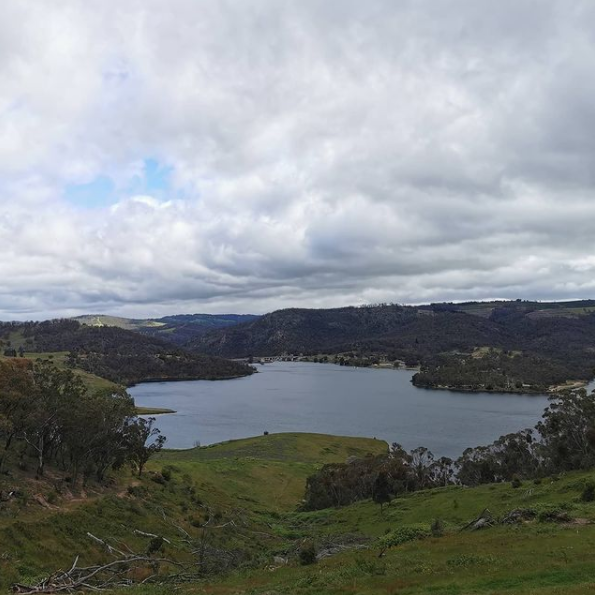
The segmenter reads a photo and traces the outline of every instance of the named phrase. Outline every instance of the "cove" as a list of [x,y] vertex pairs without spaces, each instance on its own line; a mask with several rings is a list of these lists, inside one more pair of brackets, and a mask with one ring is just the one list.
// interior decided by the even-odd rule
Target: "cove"
[[183,381],[139,384],[129,389],[137,405],[143,407],[165,407],[173,409],[178,413],[158,416],[156,425],[167,438],[167,448],[190,448],[198,442],[203,445],[270,432],[309,432],[351,436],[376,437],[390,442],[399,442],[408,449],[426,445],[436,456],[458,457],[466,447],[488,444],[501,435],[535,425],[547,404],[546,396],[491,393],[473,393],[420,389],[411,384],[412,371],[344,367],[328,364],[276,362],[258,367],[258,373],[249,377],[222,381]]

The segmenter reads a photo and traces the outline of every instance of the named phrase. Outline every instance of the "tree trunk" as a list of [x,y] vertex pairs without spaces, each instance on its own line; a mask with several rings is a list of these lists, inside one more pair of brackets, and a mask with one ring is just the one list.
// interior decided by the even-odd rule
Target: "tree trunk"
[[45,442],[43,434],[39,438],[37,449],[38,453],[38,462],[37,475],[42,477],[44,473],[44,466],[45,462],[44,457],[44,448]]

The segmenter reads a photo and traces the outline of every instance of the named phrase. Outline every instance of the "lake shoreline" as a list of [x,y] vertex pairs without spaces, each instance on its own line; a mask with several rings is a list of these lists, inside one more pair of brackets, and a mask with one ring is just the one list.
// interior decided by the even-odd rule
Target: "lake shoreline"
[[173,409],[178,413],[160,416],[159,428],[168,439],[168,448],[181,449],[191,448],[195,443],[206,445],[270,433],[316,433],[342,436],[369,437],[403,444],[408,450],[424,444],[437,456],[455,456],[468,447],[490,443],[502,435],[533,426],[540,418],[547,404],[547,396],[506,393],[475,393],[451,391],[421,390],[411,384],[412,370],[384,368],[357,368],[341,366],[324,366],[301,362],[277,362],[265,364],[248,382],[217,383],[198,381],[142,384],[130,391],[138,406]]
[[544,396],[550,397],[565,391],[572,390],[577,390],[583,388],[587,389],[588,386],[594,382],[594,380],[584,381],[574,381],[566,385],[557,385],[548,387],[544,390],[540,389],[532,389],[528,387],[520,388],[504,388],[500,387],[492,389],[485,387],[473,387],[445,385],[431,385],[417,384],[413,376],[411,382],[416,388],[428,390],[461,392],[470,393],[483,393],[510,394]]
[[203,381],[212,382],[232,380],[240,379],[249,377],[258,372],[256,369],[251,374],[239,375],[220,377],[187,377],[183,378],[179,377],[171,378],[149,378],[140,380],[131,384],[126,385],[126,388],[132,388],[144,384],[166,383],[173,382],[188,382]]

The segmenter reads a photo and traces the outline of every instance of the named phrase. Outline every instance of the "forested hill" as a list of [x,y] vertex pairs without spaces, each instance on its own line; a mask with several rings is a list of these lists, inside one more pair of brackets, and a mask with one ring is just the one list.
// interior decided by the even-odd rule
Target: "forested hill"
[[0,339],[3,344],[3,351],[9,353],[12,349],[15,354],[37,352],[69,352],[71,365],[117,383],[128,385],[147,380],[190,379],[218,379],[248,375],[253,372],[249,366],[212,356],[195,354],[174,346],[158,338],[145,336],[125,329],[111,326],[95,327],[83,325],[73,320],[56,320],[41,322],[13,323],[0,323]]
[[85,325],[96,327],[113,326],[138,332],[142,334],[160,338],[167,341],[181,346],[190,340],[211,330],[229,327],[244,322],[254,321],[259,316],[251,315],[223,314],[219,315],[203,314],[181,314],[152,319],[135,319],[118,317],[106,315],[90,315],[80,316],[73,319]]
[[187,346],[195,351],[229,357],[278,355],[283,353],[304,354],[355,352],[359,355],[384,354],[389,359],[400,359],[410,364],[421,364],[430,368],[436,365],[435,358],[438,354],[469,353],[480,347],[491,347],[540,357],[525,360],[547,368],[554,361],[557,380],[592,378],[595,365],[595,301],[568,303],[504,302],[455,304],[433,304],[419,307],[382,305],[321,310],[309,309],[291,309],[276,311],[249,323],[210,332],[190,342]]

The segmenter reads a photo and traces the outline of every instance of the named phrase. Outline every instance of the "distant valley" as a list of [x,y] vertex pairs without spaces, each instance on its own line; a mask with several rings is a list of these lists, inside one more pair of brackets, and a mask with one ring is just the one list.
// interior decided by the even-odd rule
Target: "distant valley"
[[[290,355],[311,360],[353,365],[412,366],[421,368],[412,381],[418,386],[429,388],[452,388],[456,390],[510,392],[543,392],[584,383],[595,376],[595,301],[543,302],[518,301],[444,303],[413,306],[387,304],[329,309],[308,309],[294,308],[276,311],[262,316],[229,314],[221,315],[193,314],[168,316],[157,319],[132,319],[101,315],[80,316],[70,322],[79,328],[73,333],[52,332],[49,341],[47,323],[32,323],[26,328],[28,347],[38,350],[86,350],[85,341],[91,340],[96,355],[99,337],[109,337],[107,345],[122,360],[122,346],[137,342],[141,352],[151,343],[151,350],[186,354],[181,358],[224,358],[208,362]],[[111,378],[133,378],[112,371],[120,365],[113,361],[105,371],[93,357],[74,355],[80,366],[90,366]],[[190,377],[187,371],[181,374],[182,379]],[[121,346],[113,350],[114,340]],[[81,347],[80,337],[87,337]],[[103,364],[110,357],[102,355]]]

